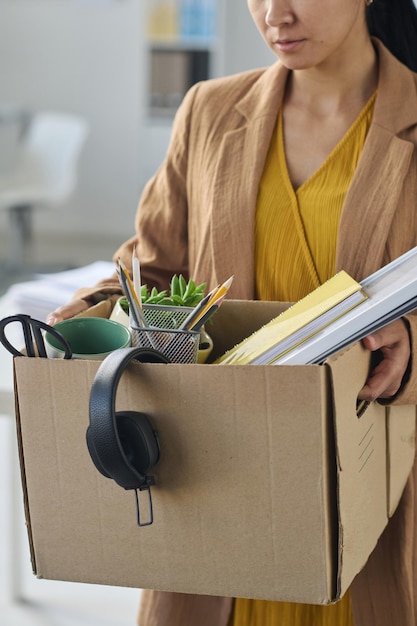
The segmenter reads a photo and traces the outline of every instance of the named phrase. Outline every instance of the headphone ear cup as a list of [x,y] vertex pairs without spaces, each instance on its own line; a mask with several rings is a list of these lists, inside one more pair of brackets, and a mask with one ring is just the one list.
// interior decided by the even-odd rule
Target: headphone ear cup
[[159,444],[156,432],[153,429],[146,415],[142,413],[132,411],[116,412],[116,429],[126,461],[135,471],[142,475],[146,475],[159,460],[160,452]]
[[115,412],[115,403],[118,384],[125,369],[131,361],[159,363],[169,363],[169,359],[159,352],[149,348],[125,348],[113,351],[103,361],[98,369],[91,388],[89,408],[90,423],[86,434],[88,450],[96,469],[104,476],[112,479],[124,489],[140,489],[153,483],[153,477],[146,474],[159,459],[159,445],[156,433],[153,429],[146,415],[133,411]]
[[96,468],[101,474],[107,478],[111,478],[111,475],[107,472],[102,464],[94,443],[94,439],[92,435],[91,427],[89,426],[86,432],[86,437],[87,447],[91,458]]
[[[141,484],[144,477],[159,460],[160,450],[156,431],[154,431],[146,415],[142,413],[131,411],[125,411],[115,413],[116,435],[120,442],[121,450],[124,460],[124,483],[131,484]],[[90,456],[97,470],[108,479],[113,477],[104,467],[97,452],[90,427],[88,427],[86,434],[87,445]]]

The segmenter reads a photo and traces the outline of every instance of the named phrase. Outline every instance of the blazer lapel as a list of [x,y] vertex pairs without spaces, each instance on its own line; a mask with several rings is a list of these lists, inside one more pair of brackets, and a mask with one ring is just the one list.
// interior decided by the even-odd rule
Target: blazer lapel
[[[416,99],[409,101],[415,87],[412,75],[390,55],[381,43],[375,40],[380,63],[380,74],[373,121],[353,180],[343,207],[337,245],[336,269],[343,268],[360,280],[383,264],[387,238],[392,220],[402,192],[415,144],[399,137],[417,122]],[[282,102],[288,71],[278,62],[265,71],[235,107],[240,115],[240,122],[223,135],[211,196],[208,201],[211,218],[212,258],[217,282],[221,282],[233,273],[236,277],[231,290],[232,298],[254,298],[254,230],[257,193],[278,112]]]
[[213,258],[217,280],[221,282],[229,275],[233,273],[235,277],[231,293],[233,298],[254,298],[254,228],[256,203],[259,184],[273,131],[276,123],[278,111],[281,104],[287,74],[287,70],[277,63],[267,69],[236,107],[241,115],[241,124],[236,128],[225,133],[222,142],[214,182],[211,211]]
[[401,139],[382,129],[372,126],[357,170],[346,198],[342,213],[339,229],[336,262],[336,270],[344,269],[359,280],[373,272],[384,264],[384,254],[391,223],[398,204],[414,148],[412,143]]
[[[417,110],[415,104],[417,97],[415,83],[412,75],[395,59],[378,40],[374,40],[379,60],[379,73],[378,90],[373,119],[357,169],[345,201],[339,229],[336,262],[336,270],[344,269],[360,280],[385,264],[384,254],[391,223],[405,185],[405,180],[415,147],[411,141],[401,138],[407,135],[407,129],[413,128],[417,123]],[[409,98],[414,91],[416,98]]]

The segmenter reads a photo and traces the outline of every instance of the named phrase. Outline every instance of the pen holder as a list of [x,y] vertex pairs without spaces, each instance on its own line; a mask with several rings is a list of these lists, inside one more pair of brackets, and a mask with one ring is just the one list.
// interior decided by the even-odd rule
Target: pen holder
[[172,329],[154,328],[144,328],[138,327],[131,322],[132,346],[139,347],[153,348],[164,354],[171,362],[180,363],[196,363],[198,358],[198,353],[200,333],[197,331],[184,331]]
[[[123,309],[120,298],[116,303],[111,315],[110,319],[117,321],[130,328],[132,332],[132,345],[148,347],[151,345],[149,341],[149,332],[159,330],[179,330],[179,328],[189,315],[194,308],[190,307],[163,305],[143,305],[143,311],[146,323],[150,328],[147,330],[136,326],[133,320],[130,319],[128,313]],[[202,363],[206,362],[213,348],[213,342],[211,338],[202,327],[199,331],[191,331],[193,338],[195,333],[199,334],[197,363]],[[194,356],[184,361],[184,355],[180,355],[181,362],[187,362],[192,363],[196,361]],[[160,343],[164,343],[163,338],[165,334],[161,332],[160,337]],[[140,332],[140,337],[136,334]],[[186,336],[189,334],[187,330]],[[168,344],[168,340],[164,341]],[[154,343],[158,343],[156,339]]]
[[[143,311],[147,325],[155,329],[179,330],[184,321],[189,317],[190,313],[194,310],[193,307],[162,305],[143,304]],[[192,362],[205,363],[210,355],[213,348],[213,342],[210,336],[205,331],[203,326],[199,331],[194,331],[199,334],[198,345],[198,354],[197,359],[189,360],[185,361],[181,359],[181,362]]]
[[[181,325],[186,319],[193,309],[192,307],[165,305],[143,304],[143,312],[148,326],[156,328],[179,329]],[[111,319],[129,327],[130,321],[128,310],[126,310],[126,305],[121,303],[127,299],[123,296],[117,300],[110,316]]]
[[190,313],[193,310],[192,307],[179,306],[161,305],[143,304],[143,312],[148,326],[160,329],[179,329]]

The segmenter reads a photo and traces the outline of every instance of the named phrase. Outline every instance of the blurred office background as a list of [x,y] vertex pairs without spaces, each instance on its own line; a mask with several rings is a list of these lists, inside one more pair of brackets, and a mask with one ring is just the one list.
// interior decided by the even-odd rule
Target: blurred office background
[[[0,297],[0,317],[10,313],[7,295],[11,284],[22,286],[21,307],[29,282],[37,271],[54,272],[104,261],[91,275],[96,280],[98,271],[105,271],[117,246],[132,234],[136,206],[143,186],[162,160],[169,140],[173,115],[187,88],[195,81],[270,64],[274,59],[252,25],[245,0],[0,0]],[[51,581],[37,580],[32,574],[25,530],[17,465],[12,414],[12,386],[11,365],[3,353],[0,357],[0,609],[0,624],[7,626],[124,626],[135,623],[139,591]],[[49,113],[75,117],[85,122],[87,130],[76,155],[74,184],[68,194],[62,193],[59,201],[49,205],[32,202],[20,182],[13,192],[15,206],[20,192],[23,211],[14,211],[14,232],[10,225],[10,197],[3,192],[10,185],[35,120]],[[27,208],[32,205],[32,238],[28,237]],[[33,163],[28,169],[26,161],[20,175],[34,176]],[[24,227],[20,242],[15,238],[17,226]],[[16,254],[24,256],[22,264],[16,263]],[[42,289],[35,291],[42,298]]]
[[[19,139],[33,116],[38,112],[55,111],[77,115],[88,121],[89,133],[80,155],[77,187],[73,195],[56,211],[38,209],[33,214],[34,248],[39,262],[47,252],[60,264],[78,264],[101,257],[108,258],[115,246],[132,234],[134,213],[141,190],[163,158],[168,143],[173,113],[185,90],[191,83],[202,78],[227,74],[270,63],[273,57],[259,37],[243,0],[100,0],[0,0],[0,178],[13,166]],[[8,247],[8,212],[0,209],[0,259],[6,255]],[[79,246],[72,248],[72,242],[79,242]],[[71,248],[62,247],[67,241]]]

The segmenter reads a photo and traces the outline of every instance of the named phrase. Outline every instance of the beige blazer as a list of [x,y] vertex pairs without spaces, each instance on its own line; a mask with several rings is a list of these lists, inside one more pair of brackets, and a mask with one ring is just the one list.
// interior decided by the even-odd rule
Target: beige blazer
[[[182,273],[213,286],[234,274],[235,278],[229,297],[247,299],[254,298],[254,219],[258,187],[270,141],[282,100],[288,71],[278,62],[269,68],[198,84],[189,91],[175,119],[172,139],[165,162],[144,190],[136,218],[136,235],[116,252],[129,266],[133,243],[137,243],[144,281],[164,287],[173,273]],[[382,45],[375,39],[380,62],[378,90],[373,119],[360,161],[343,207],[337,245],[337,269],[343,268],[359,280],[417,244],[417,77],[396,61]],[[414,567],[417,562],[417,547],[414,543],[415,530],[414,471],[397,512],[367,565],[351,587],[356,626],[417,626],[417,582],[414,578]],[[144,592],[139,626],[226,626],[231,605],[230,599]],[[410,380],[396,402],[417,403],[417,378],[413,368]],[[97,300],[118,289],[118,285],[110,280],[102,283],[95,291]],[[411,315],[410,326],[415,337],[416,324]],[[92,291],[84,290],[77,295],[91,295]],[[413,362],[416,358],[416,348],[413,340]]]

